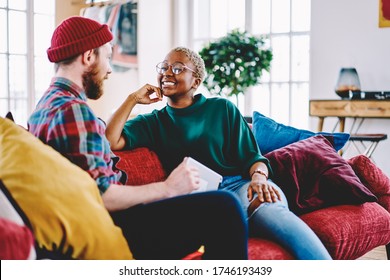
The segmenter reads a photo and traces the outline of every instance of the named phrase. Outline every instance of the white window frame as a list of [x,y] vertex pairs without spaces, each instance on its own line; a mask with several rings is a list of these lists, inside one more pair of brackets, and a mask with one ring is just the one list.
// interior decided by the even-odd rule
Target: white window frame
[[[13,113],[16,122],[23,126],[27,126],[27,119],[34,109],[38,100],[36,100],[36,86],[35,79],[36,75],[35,71],[35,57],[34,34],[35,30],[34,21],[35,12],[34,11],[34,1],[41,1],[39,0],[26,0],[26,10],[22,10],[12,9],[8,7],[0,9],[6,11],[6,20],[7,28],[6,26],[7,33],[6,35],[8,43],[9,41],[10,37],[8,25],[10,24],[9,17],[9,11],[20,11],[26,13],[26,41],[27,45],[25,54],[21,54],[19,55],[25,57],[27,66],[26,73],[26,89],[27,93],[25,97],[18,99],[26,101],[26,112],[20,112],[18,108],[13,108],[11,105],[11,100],[16,98],[12,96],[10,85],[10,56],[14,54],[10,48],[9,43],[5,52],[0,52],[0,54],[6,56],[6,75],[7,87],[6,85],[7,92],[5,98],[0,98],[0,102],[7,102],[7,112],[3,112],[1,112],[0,116],[4,117],[6,113],[9,112]],[[54,12],[49,15],[54,17]],[[53,29],[54,27],[54,19],[53,21]]]

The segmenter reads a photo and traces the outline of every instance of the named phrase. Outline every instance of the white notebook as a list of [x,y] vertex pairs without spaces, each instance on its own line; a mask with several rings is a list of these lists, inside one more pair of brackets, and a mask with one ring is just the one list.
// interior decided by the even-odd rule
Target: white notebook
[[194,166],[199,169],[199,170],[201,181],[199,189],[196,190],[191,193],[193,193],[217,190],[219,186],[222,181],[222,176],[216,172],[201,163],[190,157],[187,162],[187,164]]

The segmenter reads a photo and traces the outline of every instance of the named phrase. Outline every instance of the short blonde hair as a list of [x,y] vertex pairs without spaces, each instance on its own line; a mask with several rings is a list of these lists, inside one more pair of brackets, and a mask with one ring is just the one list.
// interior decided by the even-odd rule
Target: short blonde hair
[[185,54],[193,64],[195,67],[195,71],[194,75],[198,78],[203,82],[203,81],[205,77],[205,66],[204,61],[200,56],[199,54],[192,50],[188,48],[184,47],[177,47],[171,50],[173,51],[170,52],[181,52]]

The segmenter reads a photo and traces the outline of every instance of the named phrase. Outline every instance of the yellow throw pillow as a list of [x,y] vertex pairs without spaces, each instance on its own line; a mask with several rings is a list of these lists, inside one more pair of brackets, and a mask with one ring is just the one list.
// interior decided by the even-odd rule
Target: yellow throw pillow
[[96,184],[89,174],[69,161],[59,153],[11,121],[0,117],[0,178],[11,195],[27,217],[31,225],[36,242],[37,255],[41,252],[55,252],[76,259],[133,259],[132,255],[120,228],[114,224],[108,212],[104,206]]

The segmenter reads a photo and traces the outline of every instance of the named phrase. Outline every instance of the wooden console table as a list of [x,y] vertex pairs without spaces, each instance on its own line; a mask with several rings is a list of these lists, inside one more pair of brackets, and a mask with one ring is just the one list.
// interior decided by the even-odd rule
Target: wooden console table
[[344,133],[345,125],[345,119],[348,118],[390,118],[390,100],[351,100],[340,99],[336,100],[309,100],[309,112],[310,116],[314,116],[319,118],[317,130],[322,131],[325,117],[337,117],[339,120],[339,131]]

